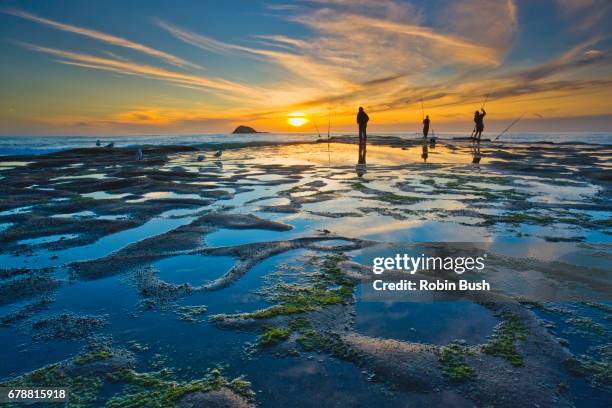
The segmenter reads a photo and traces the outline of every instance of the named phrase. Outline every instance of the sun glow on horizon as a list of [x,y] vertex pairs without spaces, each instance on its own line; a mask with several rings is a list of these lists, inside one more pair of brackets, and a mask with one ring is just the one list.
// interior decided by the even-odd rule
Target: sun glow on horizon
[[295,127],[299,127],[307,123],[308,121],[305,116],[304,114],[298,112],[288,115],[287,122],[287,123]]

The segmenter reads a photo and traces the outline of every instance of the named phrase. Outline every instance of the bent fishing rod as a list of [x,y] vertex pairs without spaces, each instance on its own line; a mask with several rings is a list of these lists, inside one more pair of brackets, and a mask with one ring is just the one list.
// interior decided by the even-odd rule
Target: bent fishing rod
[[316,123],[316,121],[313,117],[313,124],[318,135],[318,139],[321,139],[321,137],[318,127]]
[[505,134],[508,130],[522,119],[526,113],[527,112],[523,112],[522,114],[509,125],[498,135],[492,140],[494,142],[498,140],[501,136]]
[[330,144],[330,137],[331,117],[331,108],[328,108],[328,125],[327,140],[328,160],[328,168],[332,167],[331,166]]

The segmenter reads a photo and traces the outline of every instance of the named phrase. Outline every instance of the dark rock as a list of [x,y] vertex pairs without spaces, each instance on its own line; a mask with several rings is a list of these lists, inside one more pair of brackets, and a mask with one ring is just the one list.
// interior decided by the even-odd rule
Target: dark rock
[[259,132],[258,132],[254,129],[250,127],[242,125],[240,125],[231,133],[234,134],[250,134],[261,133]]

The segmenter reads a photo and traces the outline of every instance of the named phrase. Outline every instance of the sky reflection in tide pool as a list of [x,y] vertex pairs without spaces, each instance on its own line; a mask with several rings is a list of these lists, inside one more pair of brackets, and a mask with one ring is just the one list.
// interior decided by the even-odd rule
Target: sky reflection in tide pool
[[[498,321],[489,310],[478,304],[468,301],[439,301],[433,302],[409,301],[409,297],[401,301],[402,295],[397,295],[398,301],[361,301],[356,304],[355,330],[359,333],[374,337],[394,339],[398,340],[446,345],[454,340],[464,339],[468,344],[480,344],[486,342],[486,338]],[[469,315],[469,319],[464,318]]]
[[[130,209],[156,199],[199,198],[198,190],[188,190],[185,185],[201,189],[203,195],[212,189],[238,193],[231,198],[219,199],[206,205],[190,204],[189,208],[174,208],[152,218],[139,227],[107,235],[93,244],[53,251],[35,246],[38,241],[28,241],[27,254],[0,254],[0,263],[6,267],[32,267],[57,266],[74,261],[103,258],[133,243],[185,226],[208,212],[222,212],[230,218],[235,214],[250,215],[292,226],[291,230],[279,231],[257,228],[231,229],[207,220],[215,230],[200,236],[204,247],[225,247],[293,239],[298,237],[329,236],[330,240],[316,244],[321,247],[351,243],[338,237],[397,243],[442,242],[479,242],[495,254],[605,267],[606,257],[593,258],[602,247],[584,248],[575,242],[553,242],[557,239],[610,242],[610,238],[594,221],[607,221],[611,214],[603,209],[581,210],[597,201],[598,190],[593,184],[568,180],[569,176],[528,175],[488,166],[486,158],[478,169],[471,166],[464,146],[453,149],[438,145],[429,162],[422,164],[420,147],[408,149],[372,146],[368,153],[368,171],[362,178],[355,175],[355,146],[331,143],[329,155],[326,144],[264,147],[226,150],[219,163],[197,162],[195,153],[178,154],[158,170],[187,171],[196,183],[181,183],[182,193],[172,192],[172,183],[128,197],[135,202],[116,201],[126,209],[105,212],[130,217]],[[290,359],[265,350],[247,358],[245,348],[256,341],[260,329],[241,331],[217,326],[208,320],[211,315],[250,312],[276,304],[269,296],[276,283],[301,284],[319,268],[305,262],[313,255],[323,257],[331,251],[311,249],[292,250],[267,258],[221,289],[209,292],[201,289],[152,307],[138,290],[132,273],[84,282],[77,280],[67,285],[69,268],[58,268],[55,275],[67,281],[57,291],[50,309],[37,315],[36,319],[67,310],[74,313],[105,316],[109,324],[98,332],[112,337],[119,346],[134,340],[150,348],[139,355],[143,369],[156,352],[168,357],[166,366],[175,370],[177,377],[192,381],[216,363],[225,364],[228,375],[245,375],[252,382],[261,406],[281,406],[298,393],[321,396],[327,402],[351,406],[355,401],[390,406],[423,398],[415,393],[395,393],[370,380],[360,367],[326,354],[304,352]],[[467,300],[374,302],[363,297],[357,288],[353,331],[360,335],[442,345],[461,338],[471,345],[485,342],[499,320],[485,307]],[[229,256],[188,255],[179,248],[178,252],[142,265],[164,283],[197,287],[224,276],[240,259]],[[72,356],[85,341],[31,344],[30,334],[11,328],[0,328],[0,347],[6,350],[2,376],[12,375]],[[534,275],[515,270],[511,264],[503,264],[512,280],[527,288],[542,288],[555,277],[538,275],[539,281],[533,282]],[[55,218],[96,217],[97,208],[64,210],[50,215],[47,206],[20,207]],[[203,306],[208,310],[195,321],[181,321],[177,309],[187,306]],[[591,343],[571,334],[570,349],[583,353]],[[95,199],[126,197],[125,190],[89,193]],[[27,305],[26,301],[0,307],[2,313]],[[357,250],[348,254],[353,260],[364,262]],[[355,393],[340,392],[341,387],[350,387]],[[598,317],[597,323],[608,324]],[[269,324],[285,324],[279,320]]]

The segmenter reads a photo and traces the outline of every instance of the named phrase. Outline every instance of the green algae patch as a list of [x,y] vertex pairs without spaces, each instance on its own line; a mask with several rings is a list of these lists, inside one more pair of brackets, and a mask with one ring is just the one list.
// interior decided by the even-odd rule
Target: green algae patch
[[101,399],[101,390],[108,378],[115,372],[133,366],[134,361],[131,353],[123,349],[112,348],[103,340],[99,342],[94,342],[88,345],[81,353],[70,359],[45,366],[16,378],[0,384],[0,386],[21,387],[60,387],[68,389],[69,399],[65,406],[69,408],[76,408],[89,407],[96,408],[104,405]]
[[592,378],[592,382],[594,386],[603,387],[608,387],[612,385],[612,360],[609,359],[604,361],[590,360],[582,361],[581,363],[583,368]]
[[79,354],[73,360],[74,364],[79,365],[84,365],[98,361],[108,359],[112,356],[111,352],[107,349],[101,349],[97,350],[94,350]]
[[[101,405],[97,402],[100,389],[103,383],[102,379],[94,376],[78,376],[70,375],[65,366],[59,363],[55,363],[38,369],[8,382],[0,383],[1,387],[61,387],[69,390],[69,401],[64,405],[68,408],[87,407],[97,407]],[[16,407],[21,406],[18,404],[7,404],[6,407]]]
[[[231,380],[223,376],[220,369],[214,368],[208,371],[202,379],[188,382],[178,382],[173,377],[173,371],[167,367],[155,372],[138,373],[133,369],[134,363],[131,353],[125,350],[112,348],[106,344],[92,344],[83,352],[71,359],[43,367],[14,379],[1,383],[3,387],[61,387],[69,389],[69,399],[65,406],[69,408],[80,408],[87,407],[96,408],[104,406],[111,408],[143,407],[150,408],[168,408],[175,407],[177,402],[186,395],[194,393],[206,394],[212,391],[226,390],[248,401],[254,400],[255,395],[251,388],[251,383],[242,377]],[[103,387],[115,384],[122,387],[120,391],[107,400],[101,396]],[[19,406],[8,404],[8,407]],[[214,395],[209,396],[214,399]]]
[[439,360],[443,367],[443,374],[453,382],[462,382],[475,378],[475,370],[468,365],[465,360],[466,355],[471,354],[468,348],[464,344],[457,341],[455,341],[446,346],[440,348],[439,355]]
[[276,304],[269,307],[252,312],[230,315],[220,314],[211,316],[210,321],[215,322],[220,322],[230,319],[268,319],[280,316],[286,316],[318,311],[326,307],[337,305],[346,305],[354,303],[354,292],[355,282],[346,276],[339,267],[338,264],[349,259],[343,254],[334,254],[324,258],[321,264],[320,270],[311,277],[311,282],[307,284],[295,284],[279,283],[269,292],[268,300]]
[[182,321],[194,323],[198,323],[202,322],[201,316],[207,312],[208,308],[202,305],[195,305],[193,306],[181,306],[176,308],[175,313],[178,319]]
[[502,321],[495,329],[490,341],[482,347],[482,352],[507,359],[514,367],[519,367],[523,365],[523,358],[517,351],[515,343],[518,340],[522,340],[526,339],[527,329],[520,317],[513,313],[507,312],[501,315]]
[[258,339],[258,345],[261,347],[267,347],[275,345],[280,343],[288,339],[291,333],[292,332],[288,329],[277,327],[268,328],[262,332]]
[[337,333],[329,332],[320,333],[313,330],[309,330],[296,340],[296,341],[304,351],[326,352],[344,360],[357,361],[359,353],[343,341]]
[[604,328],[601,324],[594,322],[591,318],[587,317],[573,317],[566,320],[566,323],[577,327],[593,333],[603,334],[606,332]]
[[612,345],[605,344],[588,349],[589,353],[578,357],[573,357],[566,360],[564,364],[570,374],[581,377],[587,377],[594,387],[609,389],[612,385]]
[[290,320],[288,325],[291,330],[296,332],[300,332],[301,333],[311,328],[312,326],[309,320],[302,316],[300,316]]
[[230,380],[223,376],[220,369],[214,367],[200,380],[182,383],[167,379],[170,370],[164,370],[154,373],[138,373],[133,370],[124,370],[118,373],[113,377],[114,381],[126,384],[122,392],[114,396],[107,402],[106,407],[111,408],[145,407],[152,408],[173,408],[178,401],[189,394],[198,393],[208,393],[226,388],[248,400],[253,400],[255,395],[251,388],[251,383],[242,377]]
[[106,316],[81,315],[65,312],[58,315],[44,318],[37,321],[32,324],[32,328],[34,331],[34,338],[38,340],[51,340],[55,339],[74,340],[90,336],[96,331],[108,324]]

